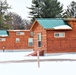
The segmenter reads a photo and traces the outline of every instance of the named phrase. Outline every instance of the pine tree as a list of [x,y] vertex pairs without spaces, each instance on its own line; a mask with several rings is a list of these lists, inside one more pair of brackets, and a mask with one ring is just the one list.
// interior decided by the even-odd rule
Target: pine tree
[[[11,8],[8,6],[7,1],[5,0],[5,1],[2,1],[0,0],[0,29],[8,29],[9,27],[8,27],[8,24],[5,23],[7,22],[6,13],[7,13],[7,9]],[[7,25],[7,26],[6,26]]]
[[32,11],[28,13],[30,13],[31,16],[32,14],[32,18],[41,18],[39,17],[44,18],[55,18],[60,14],[63,12],[63,6],[60,4],[61,3],[56,0],[32,0],[32,4],[31,8],[28,8]]

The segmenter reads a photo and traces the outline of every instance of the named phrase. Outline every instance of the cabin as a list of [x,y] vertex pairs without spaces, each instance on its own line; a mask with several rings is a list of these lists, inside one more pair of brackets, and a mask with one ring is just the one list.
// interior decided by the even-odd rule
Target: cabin
[[30,30],[34,33],[34,37],[33,35],[34,39],[34,51],[38,51],[39,49],[39,51],[44,50],[45,54],[47,54],[47,55],[51,53],[55,53],[70,52],[76,52],[76,19],[51,19],[47,18],[49,19],[45,18],[39,19],[41,18],[37,19],[36,19],[32,26]]
[[27,49],[25,50],[32,49],[33,49],[33,37],[34,36],[30,35],[30,30],[0,30],[0,50],[21,50],[19,49],[23,50]]
[[[37,55],[37,51],[42,52],[44,52],[45,55],[49,55],[51,53],[56,53],[71,52],[76,52],[76,19],[63,19],[53,18],[55,19],[47,18],[39,18],[35,20],[30,29],[31,30],[0,30],[0,50],[19,50],[21,49],[26,50],[30,49],[34,50],[34,55]],[[42,53],[41,53],[42,55],[44,54]]]

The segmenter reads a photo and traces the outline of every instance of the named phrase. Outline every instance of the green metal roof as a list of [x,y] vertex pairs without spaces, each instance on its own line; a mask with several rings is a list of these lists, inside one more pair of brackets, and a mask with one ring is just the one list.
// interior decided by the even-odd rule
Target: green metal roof
[[8,34],[6,30],[0,30],[0,36],[8,36]]
[[64,25],[69,26],[64,20],[60,19],[45,19],[47,18],[40,19],[38,18],[37,20],[40,25],[45,29],[54,29],[54,27],[60,26]]

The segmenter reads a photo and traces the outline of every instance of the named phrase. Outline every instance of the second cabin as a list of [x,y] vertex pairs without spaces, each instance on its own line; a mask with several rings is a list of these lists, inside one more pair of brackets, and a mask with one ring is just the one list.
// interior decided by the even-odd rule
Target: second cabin
[[53,53],[68,52],[76,52],[76,19],[65,19],[67,20],[59,19],[48,19],[44,18],[46,19],[37,19],[33,24],[31,28],[31,29],[34,33],[34,49],[35,51],[40,50],[45,50],[45,52],[46,54]]

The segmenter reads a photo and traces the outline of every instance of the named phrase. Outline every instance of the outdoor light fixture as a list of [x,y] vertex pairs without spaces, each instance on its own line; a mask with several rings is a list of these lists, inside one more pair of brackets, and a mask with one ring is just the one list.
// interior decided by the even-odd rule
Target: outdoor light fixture
[[5,48],[3,45],[3,53],[5,49]]

